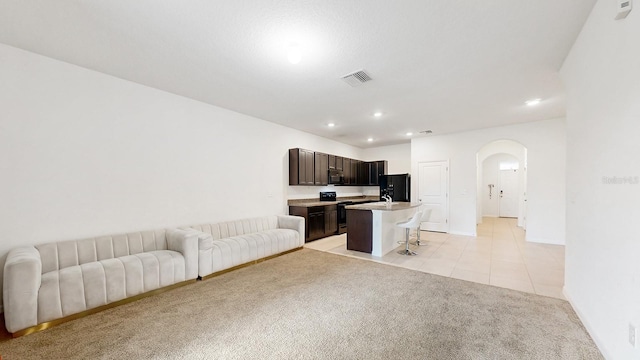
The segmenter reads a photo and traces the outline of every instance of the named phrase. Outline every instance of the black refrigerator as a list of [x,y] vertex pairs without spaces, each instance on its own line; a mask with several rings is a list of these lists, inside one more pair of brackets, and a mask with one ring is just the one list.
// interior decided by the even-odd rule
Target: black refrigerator
[[393,175],[380,175],[379,179],[380,193],[380,200],[384,202],[383,196],[388,195],[391,197],[394,202],[411,202],[410,190],[411,186],[410,180],[410,174],[395,174]]

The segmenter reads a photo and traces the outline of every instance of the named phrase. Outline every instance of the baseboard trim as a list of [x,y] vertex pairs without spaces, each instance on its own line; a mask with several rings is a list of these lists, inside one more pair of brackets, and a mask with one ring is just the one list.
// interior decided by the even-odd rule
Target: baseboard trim
[[452,231],[448,233],[454,235],[467,236],[471,236],[473,237],[477,236],[477,233],[472,233],[462,232]]
[[612,360],[613,358],[606,350],[606,348],[602,340],[596,334],[593,327],[581,311],[572,300],[567,291],[566,286],[563,286],[562,292],[565,298],[569,303],[575,312],[589,334],[593,340],[599,350],[605,359]]
[[66,322],[85,317],[89,315],[97,313],[101,311],[109,309],[155,295],[181,287],[190,284],[195,283],[198,279],[193,279],[178,283],[165,287],[147,292],[98,307],[57,319],[39,324],[16,332],[11,334],[13,338],[24,336],[56,326]]
[[567,245],[563,242],[562,242],[546,239],[536,238],[532,238],[527,236],[525,239],[528,242],[544,244],[555,245]]
[[259,259],[255,260],[242,264],[226,269],[218,271],[200,278],[200,280],[205,280],[225,274],[229,272],[253,265],[275,258],[297,251],[302,250],[304,247],[300,247],[292,249],[283,252]]

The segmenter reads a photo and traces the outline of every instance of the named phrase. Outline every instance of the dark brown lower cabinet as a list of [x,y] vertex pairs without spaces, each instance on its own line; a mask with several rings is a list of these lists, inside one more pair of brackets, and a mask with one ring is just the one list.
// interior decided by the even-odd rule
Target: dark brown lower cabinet
[[325,231],[324,229],[325,236],[328,236],[336,234],[338,230],[338,220],[337,205],[324,206],[325,214],[324,218],[325,222]]
[[312,207],[296,206],[290,206],[289,211],[290,215],[300,216],[305,218],[305,242],[308,242],[336,234],[338,229],[337,210],[337,205],[328,205],[326,206],[316,206]]
[[372,211],[368,210],[351,210],[347,209],[347,249],[368,253],[372,253]]
[[309,239],[316,239],[324,237],[325,231],[325,213],[323,207],[313,207],[308,210],[308,234]]

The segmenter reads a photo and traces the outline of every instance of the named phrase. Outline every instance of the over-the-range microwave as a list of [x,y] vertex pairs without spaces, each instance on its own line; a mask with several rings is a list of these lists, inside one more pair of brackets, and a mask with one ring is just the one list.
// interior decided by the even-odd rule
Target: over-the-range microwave
[[331,184],[344,184],[344,177],[343,172],[342,170],[334,169],[329,169],[328,172],[328,183]]

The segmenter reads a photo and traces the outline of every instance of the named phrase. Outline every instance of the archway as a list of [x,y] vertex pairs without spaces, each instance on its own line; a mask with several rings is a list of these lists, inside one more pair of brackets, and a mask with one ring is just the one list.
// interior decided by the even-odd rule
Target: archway
[[519,226],[526,229],[526,222],[527,150],[525,146],[515,141],[509,140],[496,140],[484,145],[477,153],[477,186],[476,213],[477,223],[482,223],[482,216],[509,217],[517,217]]

